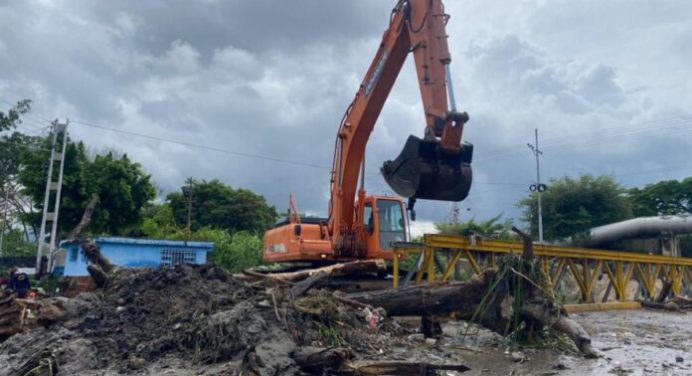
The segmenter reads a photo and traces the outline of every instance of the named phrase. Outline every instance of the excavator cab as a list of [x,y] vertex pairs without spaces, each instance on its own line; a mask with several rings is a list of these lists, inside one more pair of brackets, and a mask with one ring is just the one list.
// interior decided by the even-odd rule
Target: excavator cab
[[458,151],[450,151],[443,149],[437,140],[424,140],[411,135],[406,142],[402,151],[395,160],[386,161],[381,168],[382,175],[390,187],[398,194],[407,198],[449,201],[461,201],[467,197],[471,186],[472,178],[471,162],[473,151],[473,145],[469,143],[463,143]]
[[399,197],[383,196],[367,196],[363,208],[363,225],[365,232],[365,239],[368,258],[379,258],[390,259],[394,243],[408,241],[408,236],[406,214],[404,203]]

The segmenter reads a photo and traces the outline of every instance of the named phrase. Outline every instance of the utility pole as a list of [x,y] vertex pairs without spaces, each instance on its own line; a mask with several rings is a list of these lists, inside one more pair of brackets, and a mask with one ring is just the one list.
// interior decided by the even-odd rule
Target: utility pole
[[[67,128],[69,120],[64,123],[59,123],[56,119],[52,124],[52,143],[49,161],[43,208],[42,220],[38,239],[38,247],[36,259],[36,272],[38,273],[40,269],[41,257],[46,253],[49,259],[49,269],[52,262],[52,257],[57,245],[57,229],[60,204],[66,146],[68,142],[67,137]],[[53,172],[56,162],[59,162],[58,171],[58,177],[57,181],[53,181]],[[51,231],[47,234],[47,222],[51,222]],[[52,201],[54,205],[53,211],[49,213],[49,206]],[[49,236],[48,240],[45,238]]]
[[191,233],[191,219],[192,207],[193,185],[193,180],[191,177],[187,179],[188,186],[187,189],[187,213],[186,236],[186,240],[189,241]]
[[3,217],[2,226],[0,230],[0,257],[4,255],[3,248],[4,234],[6,227],[7,216],[10,186],[10,179],[8,179],[7,182],[5,189],[5,197],[3,213]]
[[[535,132],[535,145],[530,144],[532,143],[527,143],[527,145],[532,151],[536,159],[536,180],[535,189],[538,194],[538,223],[539,239],[539,243],[543,243],[543,232],[542,209],[542,193],[545,189],[545,185],[541,184],[540,173],[540,167],[539,160],[542,153],[538,146],[538,131],[536,127]],[[532,186],[532,190],[534,190],[534,186]]]

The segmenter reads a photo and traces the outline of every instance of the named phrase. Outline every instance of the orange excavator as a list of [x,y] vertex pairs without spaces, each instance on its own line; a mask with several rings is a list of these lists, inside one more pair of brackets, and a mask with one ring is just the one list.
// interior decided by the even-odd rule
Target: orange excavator
[[[467,197],[472,181],[471,164],[473,145],[461,142],[463,127],[470,117],[464,112],[457,112],[449,67],[451,61],[445,28],[449,15],[445,14],[441,0],[400,0],[392,11],[389,24],[378,50],[356,95],[342,119],[336,139],[331,178],[331,196],[329,204],[329,215],[327,219],[301,218],[293,196],[289,199],[289,217],[265,233],[263,259],[270,262],[336,262],[363,259],[392,259],[392,243],[407,241],[408,223],[406,210],[410,210],[411,218],[415,220],[414,204],[416,199],[460,201]],[[382,108],[409,53],[414,55],[415,62],[426,122],[423,139],[410,135],[401,153],[395,160],[385,162],[381,168],[382,175],[394,192],[408,199],[408,205],[404,204],[402,197],[367,195],[364,188],[364,156],[367,142]]]

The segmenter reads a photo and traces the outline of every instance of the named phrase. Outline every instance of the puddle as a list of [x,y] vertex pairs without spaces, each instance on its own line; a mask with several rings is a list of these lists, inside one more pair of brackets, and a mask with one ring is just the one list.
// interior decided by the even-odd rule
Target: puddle
[[[587,359],[559,353],[551,349],[520,349],[527,360],[523,362],[513,362],[508,350],[499,345],[499,338],[490,332],[470,330],[470,334],[462,343],[458,333],[464,333],[463,323],[459,324],[451,323],[445,327],[445,333],[450,335],[449,343],[443,344],[452,356],[463,361],[473,369],[463,375],[567,375],[584,376],[589,375],[604,376],[621,375],[634,376],[643,375],[692,376],[692,316],[680,313],[639,310],[627,310],[625,311],[591,312],[572,315],[591,335],[595,347],[603,352],[603,357],[596,359]],[[675,360],[681,357],[683,362]]]

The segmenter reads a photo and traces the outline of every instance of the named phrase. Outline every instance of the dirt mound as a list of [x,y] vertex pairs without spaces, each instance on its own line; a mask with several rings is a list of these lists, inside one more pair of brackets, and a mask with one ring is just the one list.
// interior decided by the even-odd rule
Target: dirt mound
[[[0,363],[8,365],[0,370],[0,375],[24,375],[33,370],[48,375],[65,375],[170,374],[174,375],[211,374],[240,374],[250,370],[259,375],[284,375],[303,374],[292,356],[301,346],[349,348],[363,358],[376,357],[394,347],[415,347],[405,337],[399,336],[400,328],[377,313],[346,305],[327,292],[317,290],[294,301],[288,300],[286,290],[273,281],[241,279],[214,265],[195,266],[181,265],[156,269],[121,269],[111,277],[108,286],[97,293],[82,294],[74,299],[61,299],[51,303],[56,312],[43,322],[44,327],[15,335],[0,345]],[[404,355],[410,359],[413,353],[409,352]]]

